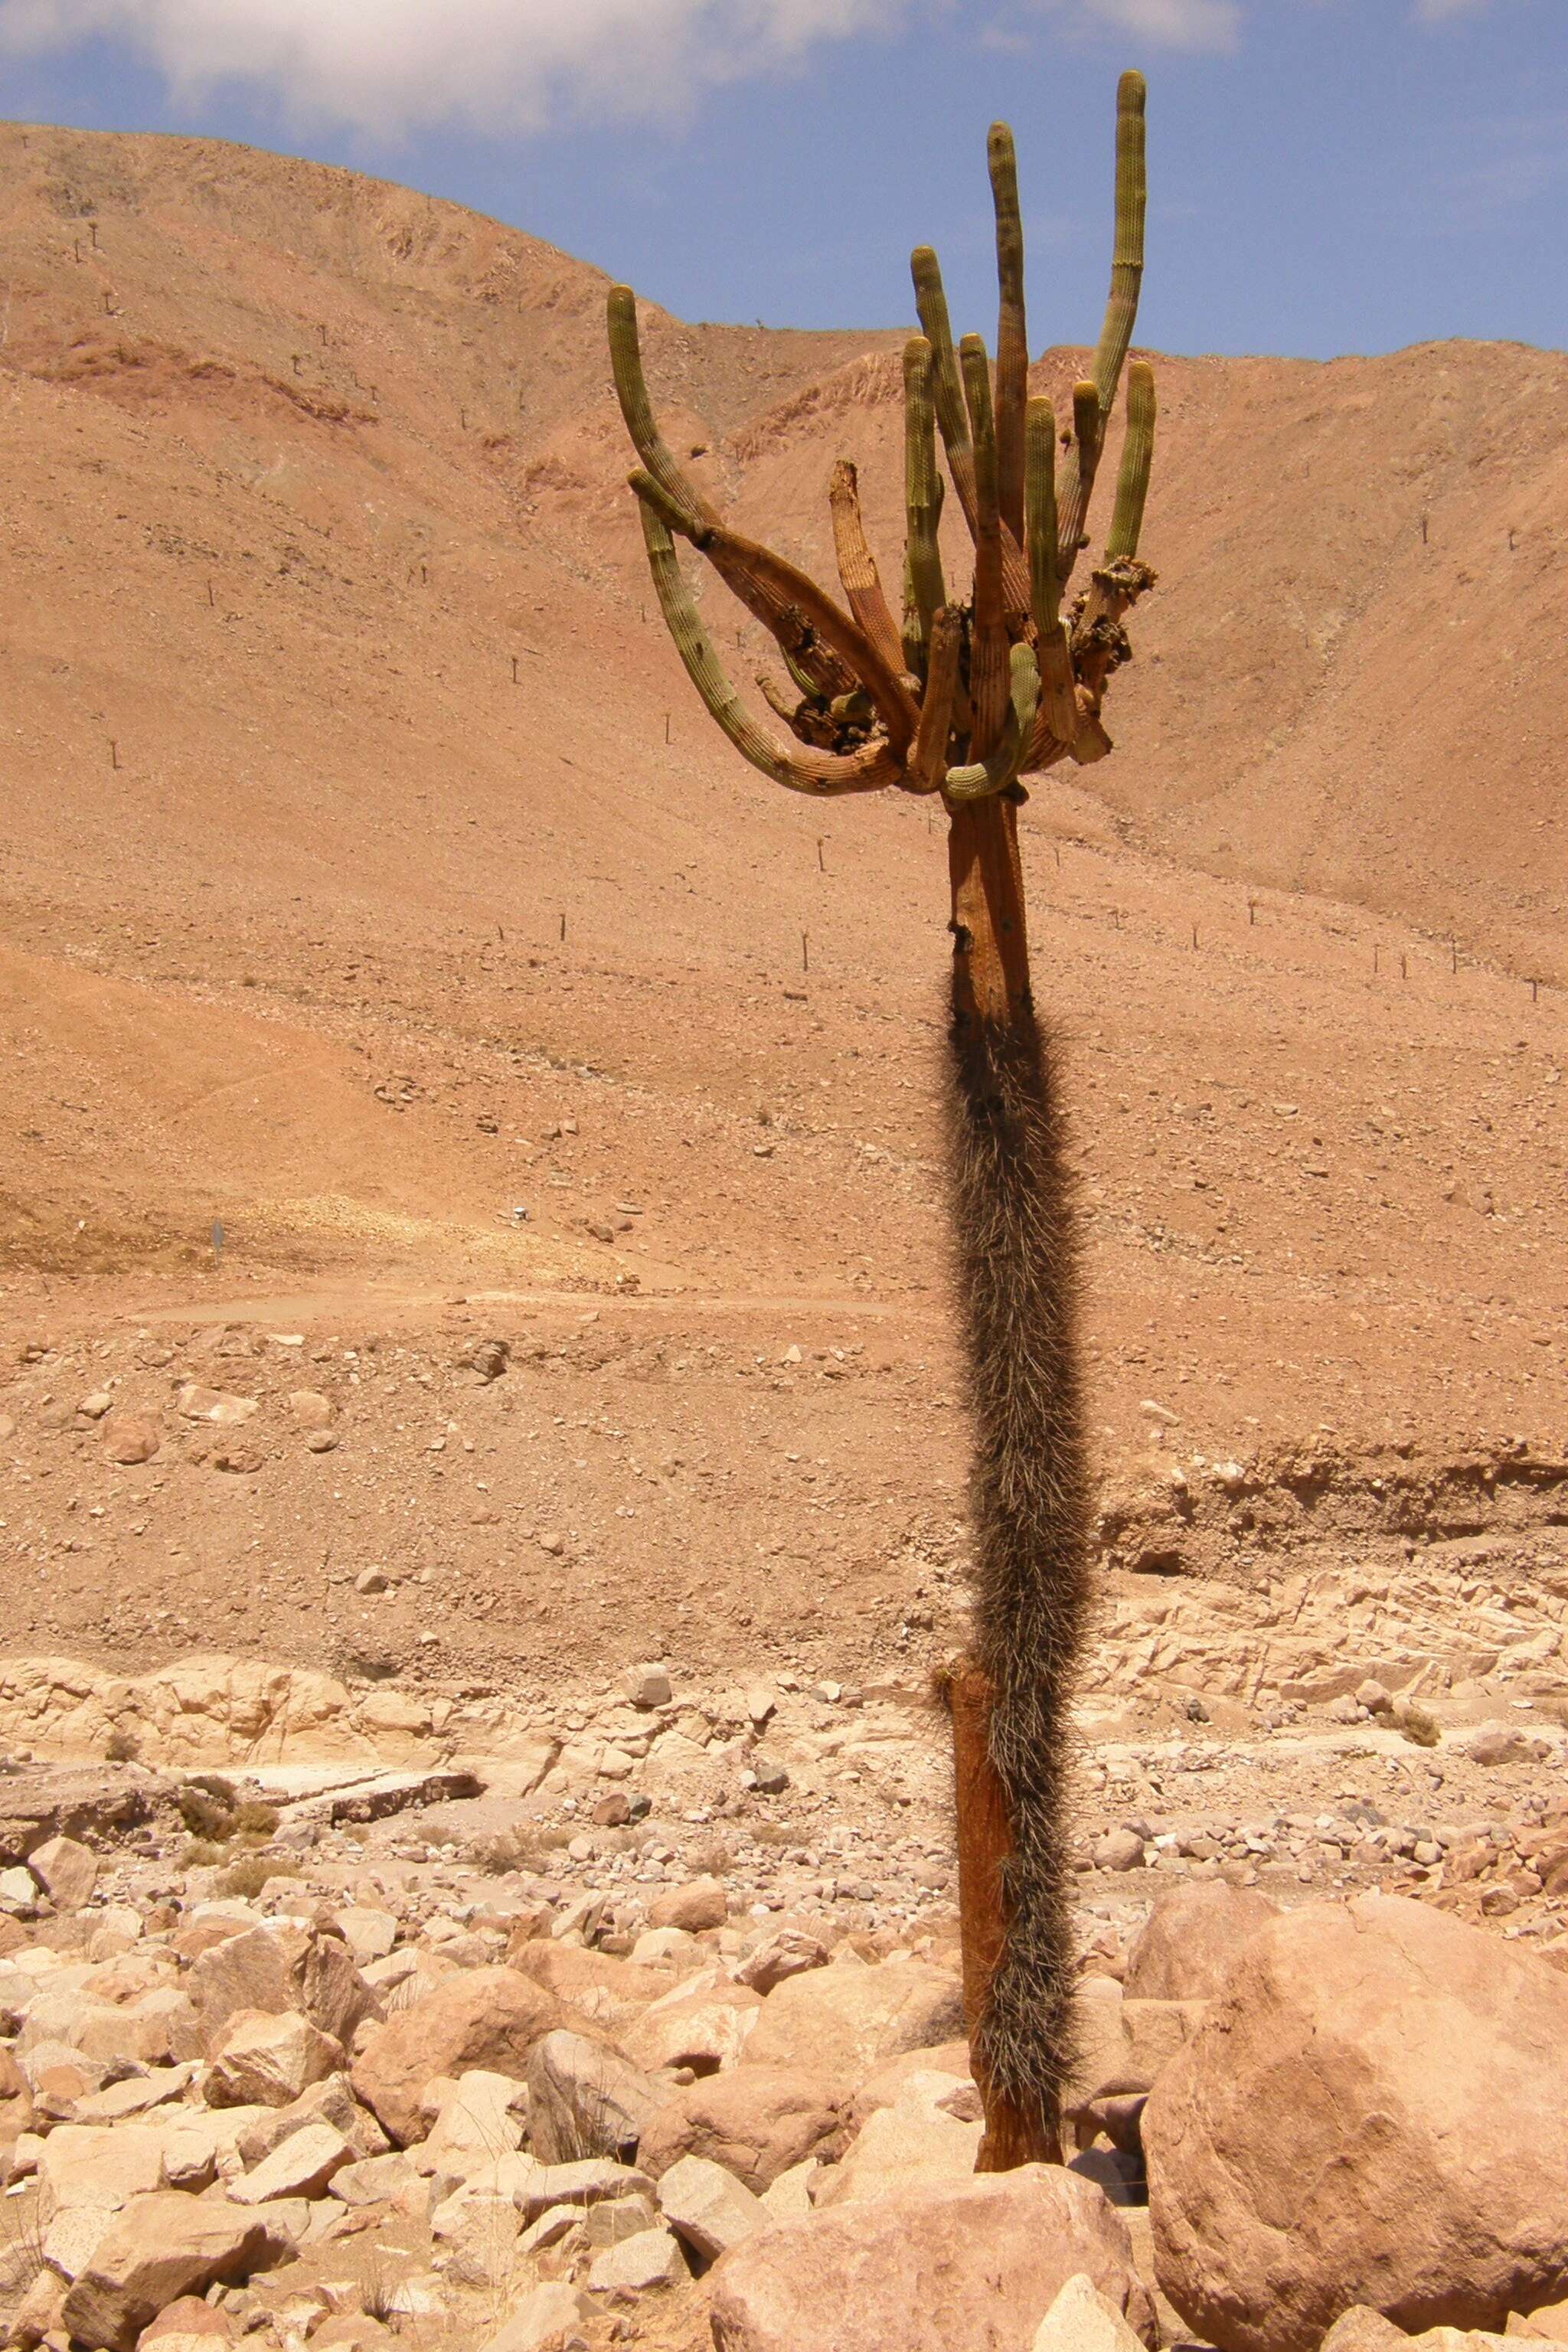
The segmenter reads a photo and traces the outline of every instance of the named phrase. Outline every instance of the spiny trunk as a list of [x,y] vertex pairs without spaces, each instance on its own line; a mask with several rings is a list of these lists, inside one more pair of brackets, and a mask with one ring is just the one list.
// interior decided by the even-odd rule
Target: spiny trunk
[[[1004,2151],[1023,2131],[1037,2154],[1055,2145],[1061,2091],[1071,2071],[1073,1954],[1067,1893],[1066,1808],[1069,1708],[1088,1603],[1088,1489],[1077,1345],[1077,1259],[1057,1071],[1030,1001],[1013,809],[988,803],[953,822],[955,959],[948,1089],[956,1276],[973,1423],[974,1663],[991,1698],[985,1747],[1001,1791],[1000,1916],[994,1898],[991,1961],[977,1946],[969,1965],[989,1976],[972,2026],[977,2074],[987,2094],[988,2159],[998,2167],[1025,2158]],[[984,1792],[968,1790],[972,1876]],[[962,1775],[963,1672],[954,1709]]]

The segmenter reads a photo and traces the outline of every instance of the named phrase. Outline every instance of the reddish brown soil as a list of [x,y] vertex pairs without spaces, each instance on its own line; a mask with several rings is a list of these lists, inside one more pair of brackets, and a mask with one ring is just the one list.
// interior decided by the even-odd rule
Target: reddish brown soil
[[[773,1640],[878,1653],[962,1515],[962,1428],[946,1327],[934,1080],[947,908],[942,828],[910,802],[800,803],[731,755],[680,677],[642,580],[594,270],[494,224],[358,177],[208,143],[10,129],[0,134],[0,230],[5,241],[6,823],[0,839],[0,1300],[5,1541],[25,1582],[15,1642],[145,1659],[193,1640],[312,1655],[323,1580],[400,1551],[437,1570],[445,1656],[742,1653]],[[1559,679],[1568,613],[1563,354],[1461,344],[1340,363],[1162,360],[1163,429],[1147,551],[1162,575],[1113,701],[1114,760],[1039,782],[1025,820],[1039,994],[1064,1038],[1085,1185],[1094,1432],[1107,1464],[1143,1445],[1148,1399],[1181,1416],[1175,1444],[1225,1456],[1331,1430],[1344,1450],[1517,1433],[1563,1449],[1565,880]],[[824,569],[829,461],[858,457],[879,546],[894,548],[897,338],[688,327],[654,314],[647,351],[671,438],[751,523]],[[259,1466],[225,1474],[171,1405],[184,1378],[269,1400],[242,1433]],[[163,1435],[153,1465],[120,1467],[73,1408],[106,1380]],[[307,1381],[336,1397],[338,1450],[307,1456],[281,1400]],[[457,1359],[492,1330],[518,1351],[513,1372],[481,1390]]]

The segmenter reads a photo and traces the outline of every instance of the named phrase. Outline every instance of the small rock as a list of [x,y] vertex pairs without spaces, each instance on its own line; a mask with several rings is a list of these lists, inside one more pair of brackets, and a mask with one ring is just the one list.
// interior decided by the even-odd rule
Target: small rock
[[648,1916],[651,1927],[679,1927],[692,1933],[723,1927],[728,1917],[728,1903],[724,1886],[717,1878],[702,1877],[658,1895],[650,1906]]
[[535,2046],[528,2064],[531,2142],[536,2155],[549,2166],[584,2154],[627,2160],[637,2153],[642,2133],[661,2102],[661,2086],[616,2051],[577,2032],[559,2031],[545,2034]]
[[1121,1873],[1143,1867],[1145,1859],[1145,1841],[1133,1831],[1123,1827],[1108,1831],[1097,1840],[1092,1850],[1093,1858],[1098,1867]]
[[286,2198],[314,2198],[324,2194],[334,2175],[353,2161],[354,2151],[346,2139],[328,2124],[310,2124],[291,2135],[253,2170],[226,2186],[231,2201],[243,2205],[258,2205]]
[[258,1409],[259,1400],[220,1391],[194,1383],[186,1383],[177,1391],[176,1409],[184,1418],[204,1421],[221,1426],[238,1425],[250,1418]]
[[830,1957],[827,1948],[816,1937],[801,1928],[783,1928],[762,1941],[735,1971],[737,1979],[765,1997],[785,1979],[827,1964]]
[[640,1710],[658,1709],[672,1703],[672,1685],[668,1670],[660,1664],[645,1664],[628,1669],[624,1678],[624,1687],[630,1704]]
[[425,2086],[437,2075],[457,2076],[474,2067],[523,2080],[535,2042],[563,2022],[557,2001],[538,1985],[510,1968],[479,1967],[466,1969],[395,2014],[367,2041],[352,2071],[355,2095],[370,2106],[394,2139],[404,2145],[423,2136],[422,2099]]
[[658,2178],[683,2158],[693,2156],[711,2159],[758,2196],[784,2174],[813,2159],[837,2154],[844,2131],[844,2090],[831,2079],[794,2069],[747,2064],[705,2077],[676,2092],[660,2105],[645,2128],[638,2156],[641,2168]]
[[56,1835],[33,1850],[27,1864],[38,1884],[59,1911],[76,1911],[89,1902],[98,1877],[98,1859],[89,1848],[68,1836]]
[[762,2227],[767,2217],[758,2197],[720,2165],[692,2155],[677,2160],[658,2179],[658,2204],[667,2222],[701,2257],[714,2259]]
[[107,1390],[100,1390],[93,1392],[81,1401],[77,1409],[80,1416],[92,1421],[101,1420],[111,1409],[115,1401],[112,1392]]
[[127,1416],[117,1412],[106,1424],[103,1441],[103,1450],[110,1461],[122,1465],[135,1465],[151,1460],[159,1452],[160,1439],[156,1427],[147,1419]]
[[843,2352],[847,2346],[895,2352],[952,2352],[987,2343],[994,2352],[1025,2352],[1039,2322],[1069,2278],[1084,2273],[1146,2344],[1156,2341],[1152,2306],[1135,2273],[1126,2228],[1097,2187],[1061,2168],[1033,2165],[826,2210],[762,2230],[721,2260],[712,2276],[711,2326],[717,2352]]
[[787,2067],[854,2083],[884,2060],[952,2041],[963,2032],[962,1991],[957,1976],[915,1960],[873,1967],[832,1966],[790,1977],[770,1994],[746,2045],[747,2064]]
[[689,2275],[676,2237],[667,2229],[643,2230],[605,2248],[592,2263],[586,2283],[589,2293],[615,2298],[677,2285]]
[[536,2286],[510,2314],[498,2331],[484,2340],[479,2352],[563,2352],[574,2339],[580,2339],[586,2305],[574,2289],[562,2282],[548,2282]]

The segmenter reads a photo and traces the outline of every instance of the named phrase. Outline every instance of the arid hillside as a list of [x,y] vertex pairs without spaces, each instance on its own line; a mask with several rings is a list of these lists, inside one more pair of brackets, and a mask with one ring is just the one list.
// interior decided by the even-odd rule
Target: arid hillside
[[[817,1611],[823,1632],[909,1604],[913,1557],[946,1557],[961,1507],[962,1434],[942,1303],[940,1147],[932,1103],[948,899],[941,826],[912,803],[801,803],[732,757],[689,695],[645,588],[593,269],[498,225],[353,175],[210,143],[11,128],[0,134],[6,615],[0,640],[6,821],[0,834],[0,1309],[14,1338],[0,1407],[19,1496],[7,1538],[39,1570],[29,1636],[140,1654],[212,1630],[204,1591],[246,1645],[313,1655],[310,1579],[377,1565],[395,1507],[411,1553],[454,1580],[441,1637],[459,1664],[540,1535],[568,1530],[538,1616],[636,1654],[680,1619],[716,1651]],[[1161,573],[1114,709],[1115,759],[1041,781],[1025,818],[1040,988],[1064,1036],[1085,1182],[1097,1442],[1113,1465],[1163,1429],[1223,1460],[1261,1446],[1427,1444],[1445,1461],[1482,1435],[1562,1454],[1564,1414],[1564,758],[1555,720],[1568,638],[1563,355],[1468,344],[1336,363],[1161,360],[1163,431],[1146,549]],[[748,520],[825,567],[829,462],[856,457],[883,549],[894,547],[897,338],[694,327],[652,313],[645,341],[671,437]],[[457,1475],[470,1348],[493,1333],[542,1370],[490,1391],[500,1469]],[[268,1330],[301,1339],[342,1440],[317,1480]],[[79,1395],[104,1386],[163,1434],[149,1466],[111,1464]],[[242,1443],[224,1444],[174,1405],[190,1382],[263,1399]],[[665,1532],[637,1483],[655,1463],[681,1515]],[[243,1547],[289,1564],[274,1589],[232,1574]],[[723,624],[741,676],[762,648]]]

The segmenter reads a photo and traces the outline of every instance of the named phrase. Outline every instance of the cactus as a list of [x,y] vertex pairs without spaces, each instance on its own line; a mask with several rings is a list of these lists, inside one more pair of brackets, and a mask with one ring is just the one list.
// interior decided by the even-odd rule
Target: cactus
[[[659,606],[697,692],[737,751],[778,783],[814,795],[894,789],[942,797],[947,814],[953,948],[948,1087],[956,1279],[975,1429],[973,1650],[949,1679],[959,1795],[960,1882],[966,2009],[986,2122],[981,2168],[1060,2156],[1059,2098],[1073,2060],[1063,1795],[1072,1680],[1088,1599],[1088,1506],[1076,1340],[1076,1251],[1053,1046],[1032,1001],[1016,816],[1026,774],[1110,752],[1101,709],[1110,678],[1131,654],[1124,620],[1154,577],[1139,554],[1156,421],[1152,371],[1129,357],[1142,274],[1145,198],[1143,80],[1128,73],[1119,84],[1114,243],[1110,298],[1089,373],[1075,388],[1062,464],[1051,403],[1029,396],[1022,226],[1012,131],[994,124],[988,144],[1000,298],[995,369],[977,335],[955,344],[939,262],[931,247],[917,247],[910,263],[921,329],[904,348],[905,518],[901,614],[895,614],[868,540],[854,466],[837,465],[828,493],[841,603],[792,563],[739,533],[683,471],[660,436],[644,375],[634,295],[620,286],[608,298],[614,383],[640,464],[631,476]],[[763,700],[792,740],[753,716],[723,670],[679,567],[678,540],[700,553],[777,645],[794,694],[762,675]],[[1064,612],[1124,368],[1128,421],[1103,560]],[[935,446],[939,433],[952,488],[975,549],[968,597],[951,592],[938,537],[944,493]]]

